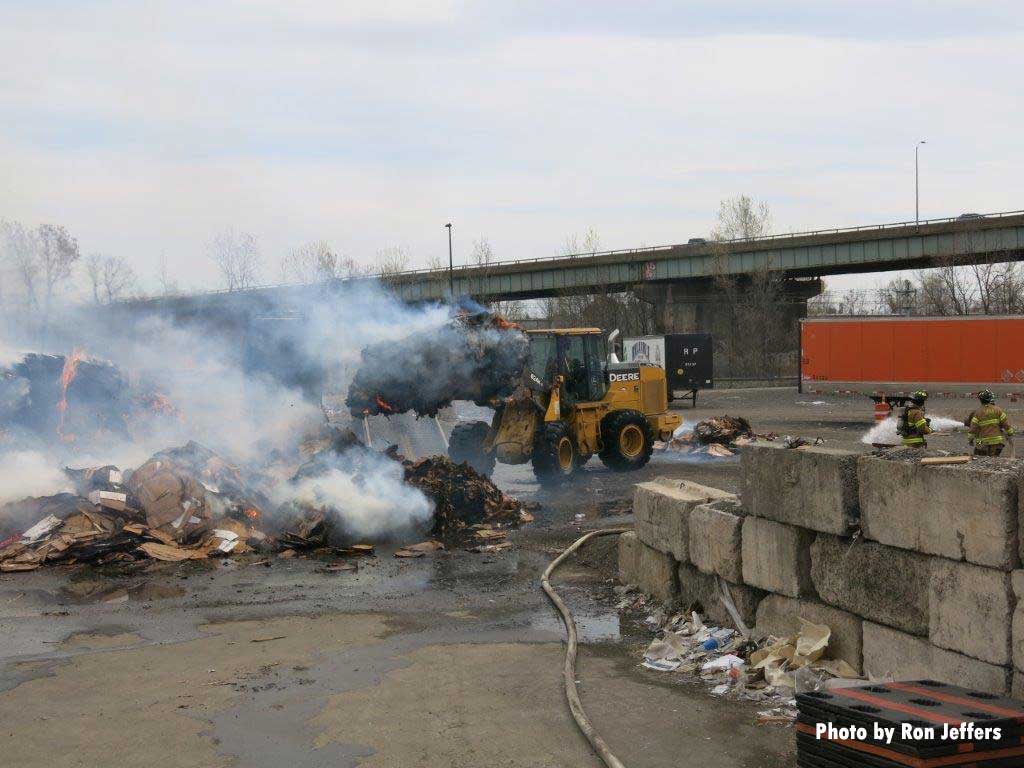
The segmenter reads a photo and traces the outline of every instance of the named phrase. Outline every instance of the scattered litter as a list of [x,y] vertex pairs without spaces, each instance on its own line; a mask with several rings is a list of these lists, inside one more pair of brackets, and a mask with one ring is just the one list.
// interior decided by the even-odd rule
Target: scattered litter
[[[643,623],[657,634],[644,651],[642,666],[653,671],[678,674],[705,682],[713,696],[762,702],[771,706],[758,712],[758,724],[792,725],[796,716],[794,693],[848,685],[858,680],[857,672],[845,661],[826,658],[832,630],[826,625],[800,620],[800,631],[790,637],[750,639],[750,632],[744,625],[742,633],[728,627],[707,626],[697,611],[668,615],[662,607],[646,616]],[[642,610],[648,598],[629,587],[618,592],[620,609]]]
[[645,659],[641,666],[649,669],[661,672],[671,672],[677,670],[682,662],[676,660],[662,659]]

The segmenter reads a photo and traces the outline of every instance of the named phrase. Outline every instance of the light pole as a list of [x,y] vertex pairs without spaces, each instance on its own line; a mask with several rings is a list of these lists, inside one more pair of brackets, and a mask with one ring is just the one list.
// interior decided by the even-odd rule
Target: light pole
[[919,224],[919,163],[918,159],[919,147],[924,144],[926,144],[926,140],[920,140],[915,146],[915,220],[916,224]]
[[452,224],[447,222],[446,227],[448,231],[449,249],[449,279],[450,299],[454,302],[454,288],[453,265],[452,236]]

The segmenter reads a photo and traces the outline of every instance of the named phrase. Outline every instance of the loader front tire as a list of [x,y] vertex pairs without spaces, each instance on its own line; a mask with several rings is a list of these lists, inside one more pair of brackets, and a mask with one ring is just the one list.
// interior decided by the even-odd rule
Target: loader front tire
[[647,418],[639,411],[628,409],[611,413],[604,418],[601,425],[602,449],[599,454],[601,461],[608,467],[616,471],[630,471],[640,469],[649,462],[653,449],[654,432]]
[[532,465],[535,476],[541,484],[554,484],[571,476],[580,467],[580,456],[567,424],[563,422],[547,422],[540,427],[532,455]]
[[486,422],[480,421],[458,423],[453,429],[449,437],[448,457],[455,463],[467,463],[480,474],[488,478],[492,475],[496,461],[495,453],[486,453],[483,447],[490,427]]

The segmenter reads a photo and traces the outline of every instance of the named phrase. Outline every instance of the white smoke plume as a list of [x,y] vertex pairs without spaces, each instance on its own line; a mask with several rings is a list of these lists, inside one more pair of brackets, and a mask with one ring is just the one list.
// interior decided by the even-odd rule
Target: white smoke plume
[[274,500],[279,504],[295,503],[316,508],[325,508],[336,517],[342,531],[351,537],[372,540],[389,535],[424,531],[433,515],[433,503],[418,489],[403,482],[404,471],[401,464],[382,455],[360,451],[358,456],[346,455],[338,458],[335,465],[322,474],[277,486]]
[[[37,331],[18,334],[0,327],[0,350],[5,350],[0,365],[0,468],[19,468],[0,475],[0,495],[6,500],[56,492],[67,487],[60,468],[113,465],[126,469],[136,467],[155,452],[194,440],[232,461],[262,468],[295,451],[300,437],[323,427],[325,417],[320,394],[345,393],[362,348],[442,325],[449,317],[449,308],[437,305],[414,307],[403,303],[377,282],[359,281],[344,285],[287,289],[273,298],[262,293],[176,299],[160,305],[120,305],[84,307],[51,318],[44,337]],[[109,361],[134,385],[157,392],[167,408],[121,416],[121,407],[89,394],[81,379],[70,385],[68,416],[73,421],[75,408],[95,408],[109,415],[103,433],[80,430],[71,440],[16,424],[18,406],[5,408],[25,393],[9,371],[20,358],[15,349],[66,356],[77,348],[89,359]],[[340,465],[315,482],[305,481],[281,494],[279,500],[320,499],[339,513],[353,532],[367,536],[423,522],[433,514],[428,501],[419,491],[404,486],[400,464],[383,458],[374,471],[357,476]],[[57,409],[57,397],[48,392],[44,409]]]
[[49,457],[38,451],[26,450],[19,451],[0,452],[0,505],[28,497],[53,495],[64,492],[73,492],[73,487],[68,476]]

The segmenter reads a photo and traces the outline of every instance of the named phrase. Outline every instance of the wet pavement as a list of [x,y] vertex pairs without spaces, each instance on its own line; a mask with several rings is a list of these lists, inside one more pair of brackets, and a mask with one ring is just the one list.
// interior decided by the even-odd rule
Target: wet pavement
[[[556,552],[588,529],[628,522],[632,484],[664,474],[736,491],[739,481],[737,460],[692,463],[663,455],[635,475],[612,474],[594,460],[575,480],[554,492],[538,489],[528,467],[498,467],[494,480],[507,492],[540,504],[535,522],[512,534],[513,550],[489,556],[453,550],[414,560],[395,559],[383,548],[375,558],[360,559],[358,572],[325,573],[317,560],[270,558],[270,567],[232,560],[169,564],[130,578],[106,577],[82,566],[0,576],[0,751],[6,764],[23,766],[122,765],[199,766],[598,766],[570,719],[560,686],[563,628],[538,587],[539,574]],[[639,649],[650,639],[643,628],[622,619],[614,608],[615,541],[601,538],[557,574],[556,584],[577,616],[584,642],[579,672],[582,698],[600,732],[630,767],[712,763],[717,768],[768,768],[792,764],[792,731],[755,725],[756,705],[712,699],[705,690],[638,667]]]

